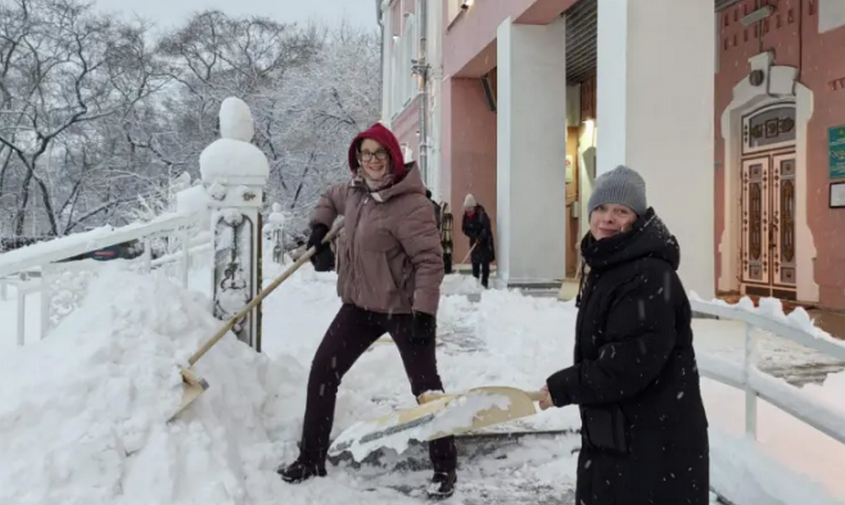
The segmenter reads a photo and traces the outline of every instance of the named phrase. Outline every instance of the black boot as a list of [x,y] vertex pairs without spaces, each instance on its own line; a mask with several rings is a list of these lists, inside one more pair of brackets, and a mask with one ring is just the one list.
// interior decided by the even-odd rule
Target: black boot
[[284,481],[290,483],[298,483],[311,478],[315,476],[324,477],[327,473],[324,467],[312,464],[308,464],[298,460],[286,467],[277,469],[277,473],[281,476]]
[[444,499],[453,495],[456,481],[457,481],[456,472],[453,470],[449,472],[435,472],[428,486],[427,491],[429,498],[436,499]]

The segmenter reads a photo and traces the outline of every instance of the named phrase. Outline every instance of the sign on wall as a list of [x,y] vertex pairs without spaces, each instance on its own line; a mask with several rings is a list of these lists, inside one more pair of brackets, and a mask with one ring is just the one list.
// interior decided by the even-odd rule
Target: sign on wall
[[829,154],[829,175],[830,179],[838,179],[845,178],[845,125],[828,128]]

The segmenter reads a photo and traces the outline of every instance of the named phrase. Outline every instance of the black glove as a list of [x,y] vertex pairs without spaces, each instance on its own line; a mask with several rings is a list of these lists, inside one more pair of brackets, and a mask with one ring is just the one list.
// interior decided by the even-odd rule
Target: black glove
[[306,249],[310,251],[311,247],[316,247],[315,257],[331,246],[329,243],[323,243],[323,240],[329,231],[329,227],[322,224],[317,224],[312,227],[307,244]]
[[414,310],[413,315],[411,336],[410,340],[415,345],[424,345],[430,341],[433,342],[436,337],[436,320],[435,316],[423,312],[415,311]]

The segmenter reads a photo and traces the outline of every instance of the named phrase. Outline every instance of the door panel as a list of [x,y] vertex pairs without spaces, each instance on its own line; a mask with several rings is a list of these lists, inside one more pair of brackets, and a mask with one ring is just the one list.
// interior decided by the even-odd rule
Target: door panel
[[770,245],[773,264],[773,284],[780,287],[796,288],[795,207],[796,184],[795,175],[796,170],[794,153],[772,156],[773,160],[772,215],[771,234],[772,240]]
[[742,219],[741,262],[742,268],[741,279],[743,283],[763,284],[767,285],[771,284],[770,269],[770,239],[769,232],[770,210],[769,183],[770,159],[766,157],[743,161],[742,168]]

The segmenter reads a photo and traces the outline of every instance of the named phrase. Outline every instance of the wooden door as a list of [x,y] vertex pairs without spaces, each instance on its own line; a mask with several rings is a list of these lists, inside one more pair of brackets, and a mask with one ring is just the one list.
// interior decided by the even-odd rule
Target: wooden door
[[760,156],[742,161],[741,234],[741,278],[743,294],[794,300],[796,285],[795,212],[795,153],[781,153]]
[[578,157],[579,133],[579,127],[567,127],[566,160],[567,165],[565,169],[567,174],[566,183],[566,210],[567,216],[565,220],[566,225],[566,251],[565,255],[566,267],[565,277],[571,279],[576,278],[580,259],[580,224],[576,213],[573,208],[579,204],[579,169],[577,161]]
[[797,286],[796,263],[796,233],[795,218],[796,172],[795,153],[773,154],[771,166],[773,183],[771,188],[772,196],[772,215],[769,244],[772,261],[772,278],[773,296],[788,299],[794,299]]

